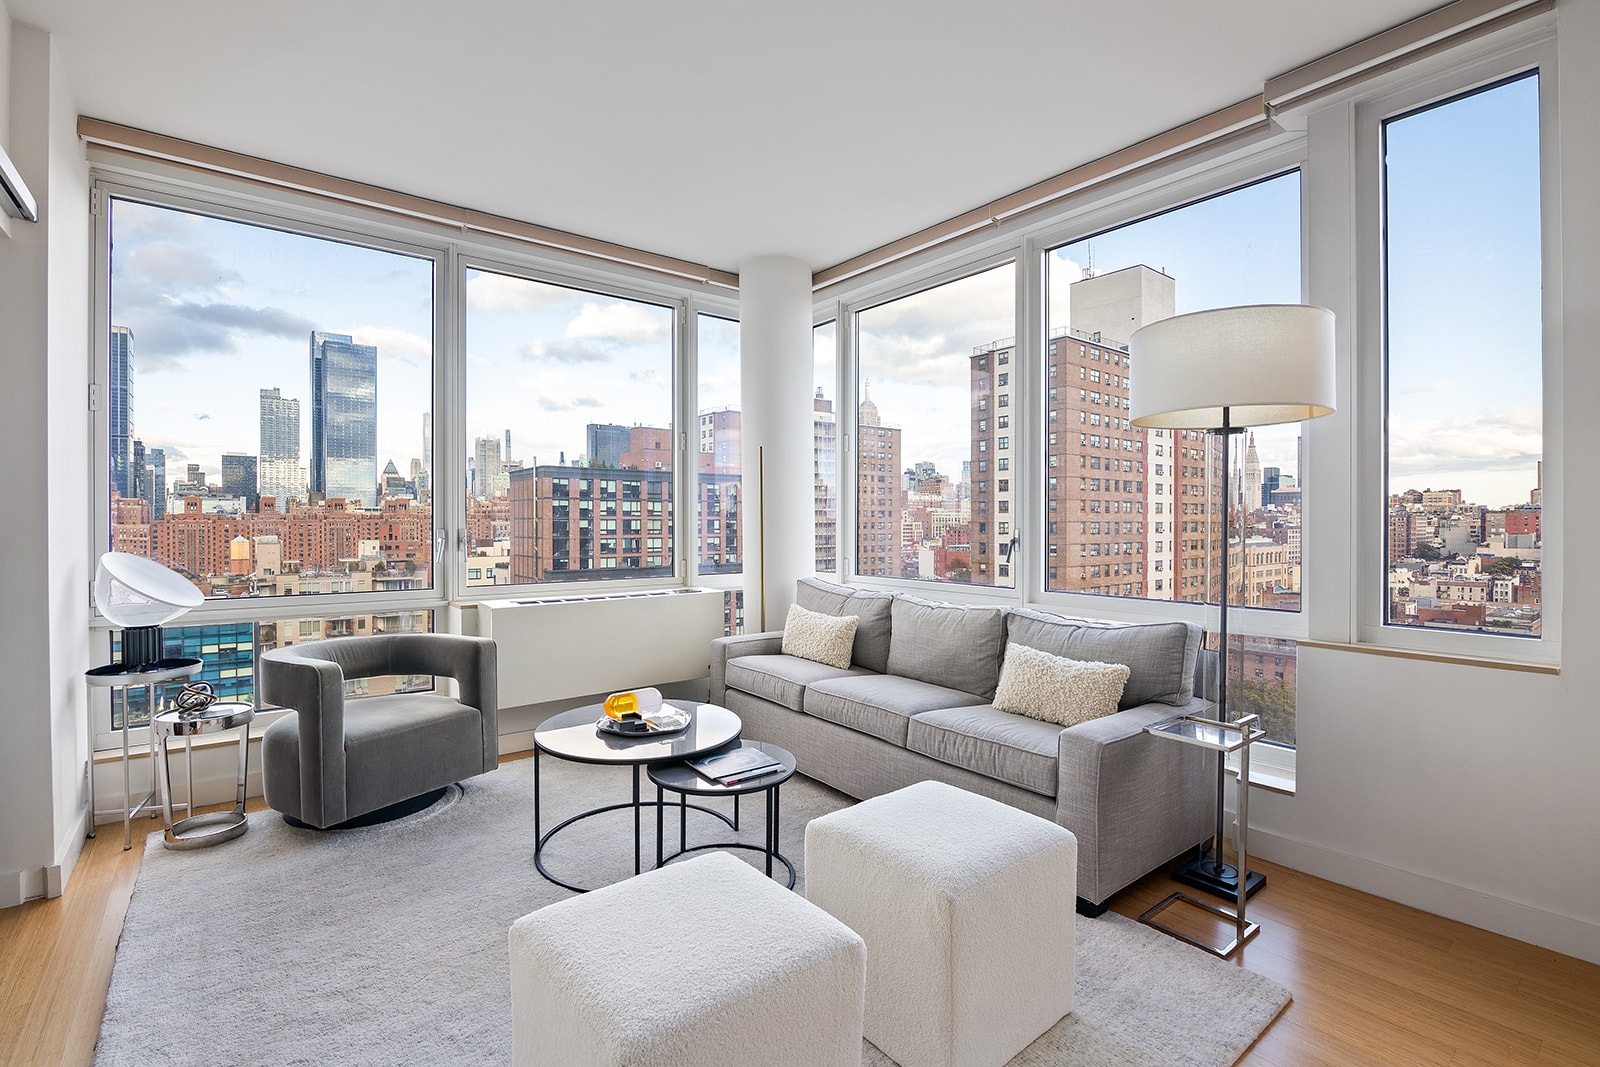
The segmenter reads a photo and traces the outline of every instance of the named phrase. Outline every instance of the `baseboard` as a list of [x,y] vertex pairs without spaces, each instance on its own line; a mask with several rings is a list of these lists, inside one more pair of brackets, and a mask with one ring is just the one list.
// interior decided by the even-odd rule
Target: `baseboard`
[[57,862],[45,870],[45,896],[52,898],[61,896],[74,870],[85,844],[84,817],[70,821],[65,833],[57,845],[56,852]]
[[1252,827],[1249,836],[1250,853],[1299,871],[1434,914],[1600,965],[1600,924],[1510,900],[1316,844]]

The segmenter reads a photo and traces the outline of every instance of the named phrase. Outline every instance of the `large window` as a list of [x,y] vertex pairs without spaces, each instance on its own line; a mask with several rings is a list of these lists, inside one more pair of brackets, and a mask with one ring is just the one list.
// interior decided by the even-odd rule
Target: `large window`
[[740,335],[738,322],[701,313],[697,317],[698,333],[698,434],[697,469],[699,574],[737,574],[742,572],[741,472],[740,403]]
[[1540,202],[1539,78],[1532,74],[1390,119],[1383,124],[1385,229],[1387,624],[1531,636],[1541,634],[1542,472],[1542,352]]
[[1019,493],[1011,465],[1021,439],[1011,421],[1020,409],[1015,341],[1015,264],[1011,262],[867,309],[858,314],[860,397],[857,418],[857,574],[1006,587],[1017,585],[1012,561]]
[[1172,315],[1245,303],[1300,303],[1300,177],[1295,171],[1053,249],[1047,256],[1049,338],[1046,345],[1044,455],[1047,590],[1216,604],[1221,596],[1221,552],[1227,543],[1232,605],[1298,611],[1300,598],[1302,453],[1300,424],[1259,428],[1233,438],[1228,535],[1224,539],[1220,447],[1202,431],[1140,429],[1130,423],[1128,341],[1134,329]]
[[108,548],[149,557],[187,576],[209,598],[226,598],[419,589],[432,587],[431,431],[434,321],[433,260],[113,197],[110,203],[109,364],[105,378]]
[[835,321],[816,325],[813,330],[814,400],[814,485],[815,569],[820,574],[835,574],[837,570],[838,475],[837,470],[839,427],[836,399],[837,333]]
[[673,310],[668,307],[469,267],[466,273],[466,453],[468,562],[505,559],[509,584],[672,576],[673,572]]

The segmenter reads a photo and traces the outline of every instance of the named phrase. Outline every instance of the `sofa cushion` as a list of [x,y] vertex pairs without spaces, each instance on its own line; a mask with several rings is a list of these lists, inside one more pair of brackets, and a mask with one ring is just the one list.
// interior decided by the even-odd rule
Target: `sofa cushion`
[[1131,671],[1118,706],[1124,709],[1152,702],[1183,706],[1194,696],[1194,673],[1201,640],[1201,627],[1185,622],[1118,625],[1067,618],[1027,609],[1013,609],[1006,614],[1007,640],[1068,659],[1125,664]]
[[857,668],[841,669],[801,658],[781,655],[744,656],[728,661],[726,671],[726,687],[759,697],[796,711],[810,711],[805,705],[805,694],[808,686],[825,680],[846,678],[867,673]]
[[796,656],[846,670],[851,664],[854,637],[859,624],[859,618],[851,615],[835,616],[808,610],[799,603],[790,605],[785,621],[781,650],[785,655]]
[[805,712],[904,747],[906,742],[907,724],[911,716],[925,711],[982,702],[971,694],[896,675],[864,675],[817,682],[807,690]]
[[978,695],[978,704],[992,700],[998,682],[1000,663],[1006,639],[1006,625],[1002,609],[990,607],[970,607],[932,602],[900,593],[894,597],[888,673]]
[[1007,645],[1000,680],[993,703],[996,709],[1064,726],[1070,726],[1115,713],[1130,671],[1126,665],[1064,658],[1014,642]]
[[1045,796],[1055,796],[1058,790],[1059,742],[1063,727],[1022,716],[1000,711],[988,705],[949,708],[921,713],[910,719],[905,747],[937,760],[1025,788]]
[[854,664],[879,673],[886,673],[891,637],[891,608],[893,593],[855,589],[814,578],[803,578],[797,584],[797,602],[808,610],[836,616],[853,615],[859,619],[854,642],[852,660]]

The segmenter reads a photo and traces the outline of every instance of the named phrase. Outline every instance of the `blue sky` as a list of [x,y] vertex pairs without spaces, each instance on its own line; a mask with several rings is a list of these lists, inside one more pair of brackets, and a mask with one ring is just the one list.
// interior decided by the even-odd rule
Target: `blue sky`
[[1530,77],[1388,123],[1387,144],[1390,489],[1461,488],[1470,501],[1494,506],[1527,501],[1541,452],[1541,289],[1538,181],[1538,79]]

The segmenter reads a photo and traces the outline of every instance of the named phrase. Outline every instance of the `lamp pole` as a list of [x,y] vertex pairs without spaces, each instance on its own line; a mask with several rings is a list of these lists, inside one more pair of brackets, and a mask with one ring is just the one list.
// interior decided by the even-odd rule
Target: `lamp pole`
[[[1206,431],[1221,436],[1223,523],[1219,633],[1219,650],[1220,662],[1217,710],[1217,720],[1230,723],[1227,704],[1229,672],[1227,619],[1231,587],[1229,536],[1231,532],[1231,435],[1244,429],[1231,424],[1231,407],[1222,406],[1222,427]],[[1173,877],[1184,884],[1230,899],[1238,896],[1240,867],[1224,863],[1222,850],[1225,828],[1225,754],[1218,751],[1216,777],[1216,827],[1209,858],[1203,852],[1174,870]],[[1245,896],[1252,895],[1265,884],[1265,876],[1257,872],[1244,872]],[[1243,561],[1245,551],[1243,534],[1241,534],[1241,556]],[[1241,779],[1241,793],[1249,785]],[[1210,516],[1207,525],[1209,541]]]

